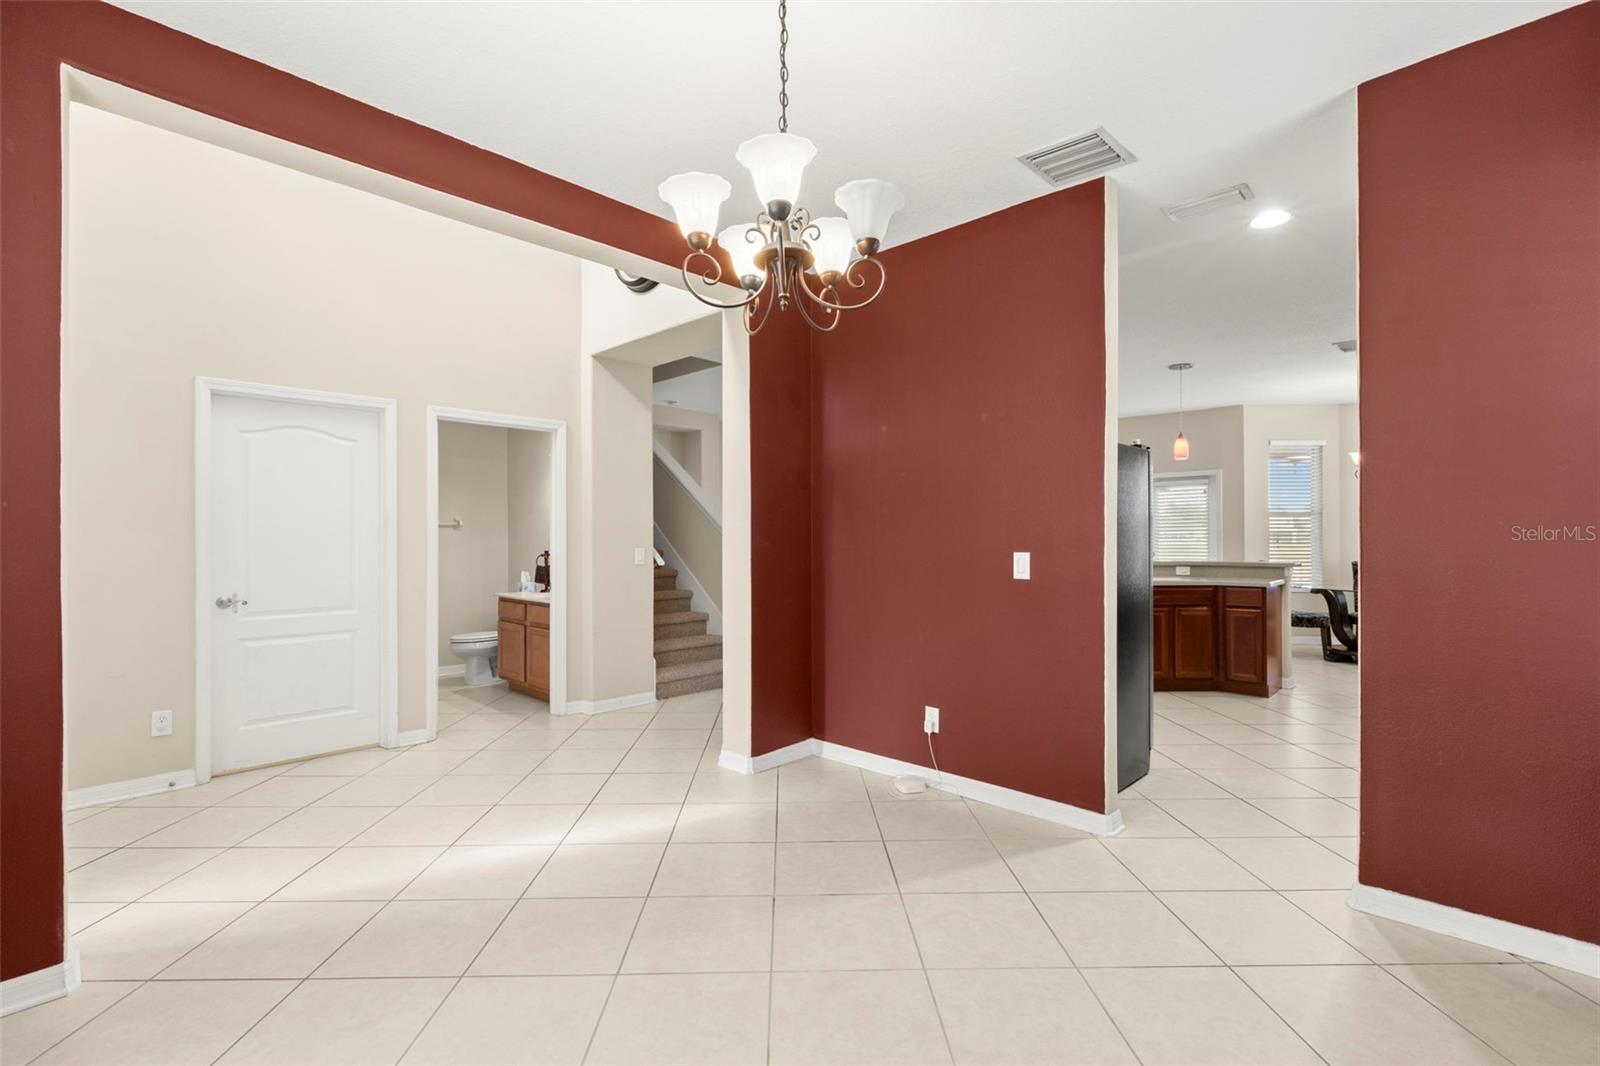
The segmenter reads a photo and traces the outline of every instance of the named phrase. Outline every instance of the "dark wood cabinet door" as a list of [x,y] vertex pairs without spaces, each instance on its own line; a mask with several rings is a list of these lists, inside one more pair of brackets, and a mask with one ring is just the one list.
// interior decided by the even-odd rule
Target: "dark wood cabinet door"
[[1223,642],[1225,677],[1228,681],[1244,683],[1263,683],[1266,676],[1266,632],[1265,615],[1263,609],[1228,606],[1223,610]]
[[1180,606],[1173,608],[1173,645],[1172,676],[1174,680],[1210,680],[1216,677],[1217,649],[1216,614],[1211,606]]
[[519,622],[502,620],[498,624],[498,672],[500,677],[509,682],[520,682],[524,681],[526,660],[525,639],[526,626]]
[[1172,633],[1173,613],[1172,608],[1156,607],[1153,612],[1152,637],[1153,679],[1159,683],[1171,678],[1172,648]]

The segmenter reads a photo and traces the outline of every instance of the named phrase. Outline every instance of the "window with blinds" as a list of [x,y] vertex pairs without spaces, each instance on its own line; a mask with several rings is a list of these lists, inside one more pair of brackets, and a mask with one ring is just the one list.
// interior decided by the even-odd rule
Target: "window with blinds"
[[1220,555],[1220,496],[1217,475],[1158,475],[1152,478],[1152,553],[1155,560],[1185,562],[1217,560]]
[[1293,564],[1291,585],[1298,588],[1321,586],[1324,580],[1323,559],[1323,441],[1271,441],[1268,455],[1268,560],[1275,563]]

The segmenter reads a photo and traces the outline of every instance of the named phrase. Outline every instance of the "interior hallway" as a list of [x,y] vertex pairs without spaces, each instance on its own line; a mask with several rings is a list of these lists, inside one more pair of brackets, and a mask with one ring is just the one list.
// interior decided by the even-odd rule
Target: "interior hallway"
[[1600,984],[1578,975],[1355,912],[1344,905],[1355,874],[1357,671],[1297,650],[1298,689],[1269,698],[1158,696],[1157,768],[1124,797],[1127,832],[1108,840],[940,793],[904,798],[881,776],[813,759],[750,777],[716,769],[720,691],[668,700],[651,709],[563,719],[503,688],[441,690],[439,740],[401,752],[372,749],[215,779],[209,786],[70,813],[70,918],[85,970],[82,991],[0,1021],[5,1063],[578,1062],[1592,1062],[1600,1040]]

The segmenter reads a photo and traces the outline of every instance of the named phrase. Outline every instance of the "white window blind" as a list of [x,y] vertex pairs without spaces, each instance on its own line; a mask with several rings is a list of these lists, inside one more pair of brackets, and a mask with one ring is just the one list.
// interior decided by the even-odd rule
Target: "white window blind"
[[1220,553],[1220,495],[1215,475],[1155,475],[1153,479],[1152,506],[1152,553],[1155,560],[1184,562],[1216,560]]
[[1272,441],[1268,448],[1268,536],[1269,562],[1292,564],[1291,585],[1300,589],[1323,585],[1323,485],[1322,470],[1323,442],[1301,441]]

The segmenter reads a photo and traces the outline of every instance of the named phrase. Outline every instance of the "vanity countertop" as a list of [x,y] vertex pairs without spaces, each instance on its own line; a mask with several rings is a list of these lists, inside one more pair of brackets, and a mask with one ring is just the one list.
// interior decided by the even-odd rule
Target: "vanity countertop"
[[1153,580],[1153,586],[1205,586],[1269,588],[1283,586],[1284,579],[1191,576],[1179,577],[1155,576]]
[[551,592],[501,592],[497,598],[529,603],[549,604],[551,600]]

